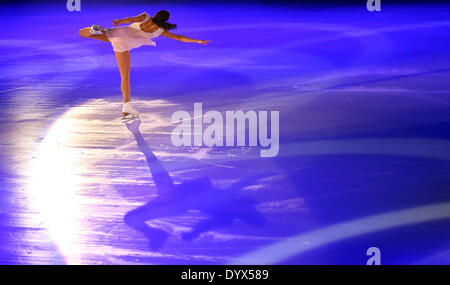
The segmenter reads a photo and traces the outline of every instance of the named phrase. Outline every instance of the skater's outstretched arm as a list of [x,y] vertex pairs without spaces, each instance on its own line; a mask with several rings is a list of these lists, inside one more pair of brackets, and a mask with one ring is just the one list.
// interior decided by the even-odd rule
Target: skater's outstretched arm
[[189,38],[185,36],[179,35],[174,34],[166,30],[160,34],[168,38],[183,42],[192,43],[197,43],[205,45],[209,42],[211,41],[207,40],[198,40]]
[[132,17],[128,17],[121,19],[113,20],[113,26],[117,26],[121,24],[128,24],[136,22],[140,22],[144,21],[146,17],[146,13],[145,12],[137,16]]

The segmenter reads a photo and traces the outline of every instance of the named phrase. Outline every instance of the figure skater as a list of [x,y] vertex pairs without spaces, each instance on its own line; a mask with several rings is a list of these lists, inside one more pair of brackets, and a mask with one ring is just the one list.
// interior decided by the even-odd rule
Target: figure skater
[[197,40],[189,38],[185,36],[174,34],[168,31],[176,28],[177,24],[172,24],[167,22],[170,16],[169,12],[165,10],[161,10],[156,13],[154,17],[145,12],[137,16],[117,20],[113,20],[113,26],[117,26],[121,24],[129,24],[131,25],[107,29],[105,29],[97,25],[81,29],[79,33],[81,37],[91,38],[111,43],[115,52],[116,58],[121,76],[121,90],[123,97],[122,118],[126,119],[138,116],[138,112],[132,108],[130,100],[130,59],[129,50],[145,45],[149,45],[156,46],[156,44],[152,39],[160,35],[183,42],[205,44],[210,41],[204,40]]

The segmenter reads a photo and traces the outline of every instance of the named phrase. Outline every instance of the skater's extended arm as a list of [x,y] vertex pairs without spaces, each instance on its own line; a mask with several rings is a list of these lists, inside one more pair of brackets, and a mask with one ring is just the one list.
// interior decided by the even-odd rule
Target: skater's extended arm
[[146,13],[143,13],[137,16],[132,17],[128,17],[121,19],[113,20],[113,26],[117,26],[121,24],[128,24],[136,22],[140,22],[144,21],[146,17]]
[[197,43],[205,45],[209,42],[211,41],[207,40],[197,40],[189,38],[185,36],[179,35],[174,34],[166,30],[160,35],[166,36],[165,37],[173,39],[178,41],[190,43]]

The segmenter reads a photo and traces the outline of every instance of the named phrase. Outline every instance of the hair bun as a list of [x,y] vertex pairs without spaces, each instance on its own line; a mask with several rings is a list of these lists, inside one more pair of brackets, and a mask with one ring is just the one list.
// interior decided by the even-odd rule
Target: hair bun
[[168,23],[167,20],[169,19],[170,15],[171,14],[167,11],[165,10],[161,10],[157,12],[153,18],[152,16],[152,21],[159,26],[167,30],[174,29],[175,29],[177,25],[175,24]]

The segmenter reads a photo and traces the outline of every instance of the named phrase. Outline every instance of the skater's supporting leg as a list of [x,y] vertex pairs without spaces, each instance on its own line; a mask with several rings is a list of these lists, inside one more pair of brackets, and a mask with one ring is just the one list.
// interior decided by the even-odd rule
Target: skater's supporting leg
[[125,103],[130,101],[130,58],[129,51],[124,51],[126,52],[115,52],[117,61],[121,76],[121,89],[123,97],[123,102]]

